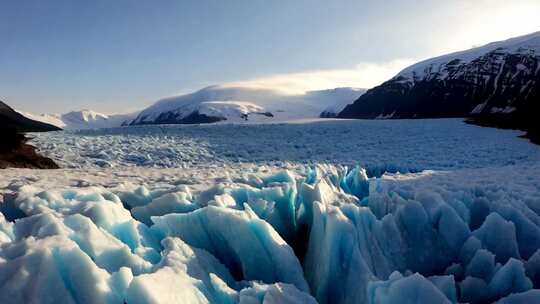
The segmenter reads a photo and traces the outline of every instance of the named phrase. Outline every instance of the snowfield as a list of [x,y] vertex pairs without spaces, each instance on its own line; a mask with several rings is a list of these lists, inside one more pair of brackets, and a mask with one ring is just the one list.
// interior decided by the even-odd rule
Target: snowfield
[[276,124],[226,124],[183,126],[150,126],[35,134],[32,142],[44,154],[58,161],[63,169],[51,171],[12,169],[1,171],[0,188],[4,195],[0,219],[0,303],[493,303],[540,303],[540,202],[540,148],[519,137],[520,132],[477,127],[455,119],[436,120],[344,121],[331,120]]

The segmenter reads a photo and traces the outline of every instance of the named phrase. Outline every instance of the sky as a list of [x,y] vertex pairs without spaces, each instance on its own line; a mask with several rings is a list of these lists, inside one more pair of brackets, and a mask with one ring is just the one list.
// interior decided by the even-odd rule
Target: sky
[[347,86],[369,88],[381,83],[416,61],[540,30],[540,0],[445,0],[374,1],[368,0],[54,0],[0,0],[0,99],[17,109],[35,113],[64,113],[72,110],[91,109],[106,113],[124,113],[144,108],[160,98],[190,92],[213,84],[261,85],[294,92]]

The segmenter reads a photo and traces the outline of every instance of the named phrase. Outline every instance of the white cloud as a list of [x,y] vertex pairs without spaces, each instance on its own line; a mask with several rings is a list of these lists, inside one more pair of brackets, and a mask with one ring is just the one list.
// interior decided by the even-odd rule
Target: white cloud
[[225,86],[234,86],[251,87],[273,89],[282,91],[292,94],[300,94],[310,90],[319,90],[340,87],[371,88],[391,78],[404,68],[414,63],[415,61],[401,59],[382,64],[376,63],[362,63],[353,68],[349,69],[319,70],[285,74],[278,74],[249,80],[226,83]]

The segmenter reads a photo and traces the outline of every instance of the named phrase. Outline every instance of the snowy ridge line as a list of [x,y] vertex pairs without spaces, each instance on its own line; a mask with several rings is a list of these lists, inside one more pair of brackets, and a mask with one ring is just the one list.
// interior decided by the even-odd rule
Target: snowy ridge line
[[440,67],[453,60],[458,59],[465,63],[467,63],[492,51],[499,50],[510,53],[529,52],[533,51],[540,52],[540,31],[530,34],[492,43],[472,49],[456,52],[425,60],[406,68],[400,72],[394,78],[401,76],[412,80],[413,75],[418,78],[423,78],[431,71],[437,71],[442,69]]
[[540,94],[537,71],[540,65],[540,31],[532,34],[514,38],[505,41],[492,43],[485,46],[426,60],[408,67],[384,83],[371,89],[361,96],[352,104],[347,106],[338,114],[339,118],[383,119],[469,117],[469,121],[480,125],[522,130],[527,131],[528,137],[535,142],[537,130],[536,116]]
[[2,204],[0,225],[0,302],[20,302],[47,297],[58,303],[282,303],[490,303],[534,303],[540,298],[540,258],[540,195],[538,163],[532,166],[405,174],[389,174],[369,179],[365,169],[325,165],[267,174],[247,174],[224,181],[200,192],[193,192],[188,185],[162,185],[150,190],[144,186],[122,185],[109,189],[98,187],[42,190],[31,186],[22,186]]

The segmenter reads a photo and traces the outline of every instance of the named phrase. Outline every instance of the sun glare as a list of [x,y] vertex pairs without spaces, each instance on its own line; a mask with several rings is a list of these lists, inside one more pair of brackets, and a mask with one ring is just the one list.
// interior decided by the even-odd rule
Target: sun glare
[[540,20],[539,16],[540,10],[540,1],[531,1],[519,3],[515,3],[512,1],[505,1],[503,5],[500,0],[498,4],[483,6],[482,9],[477,9],[468,12],[470,22],[460,31],[461,40],[469,42],[469,45],[462,45],[465,49],[470,47],[483,45],[495,41],[499,41],[518,36],[540,31]]

